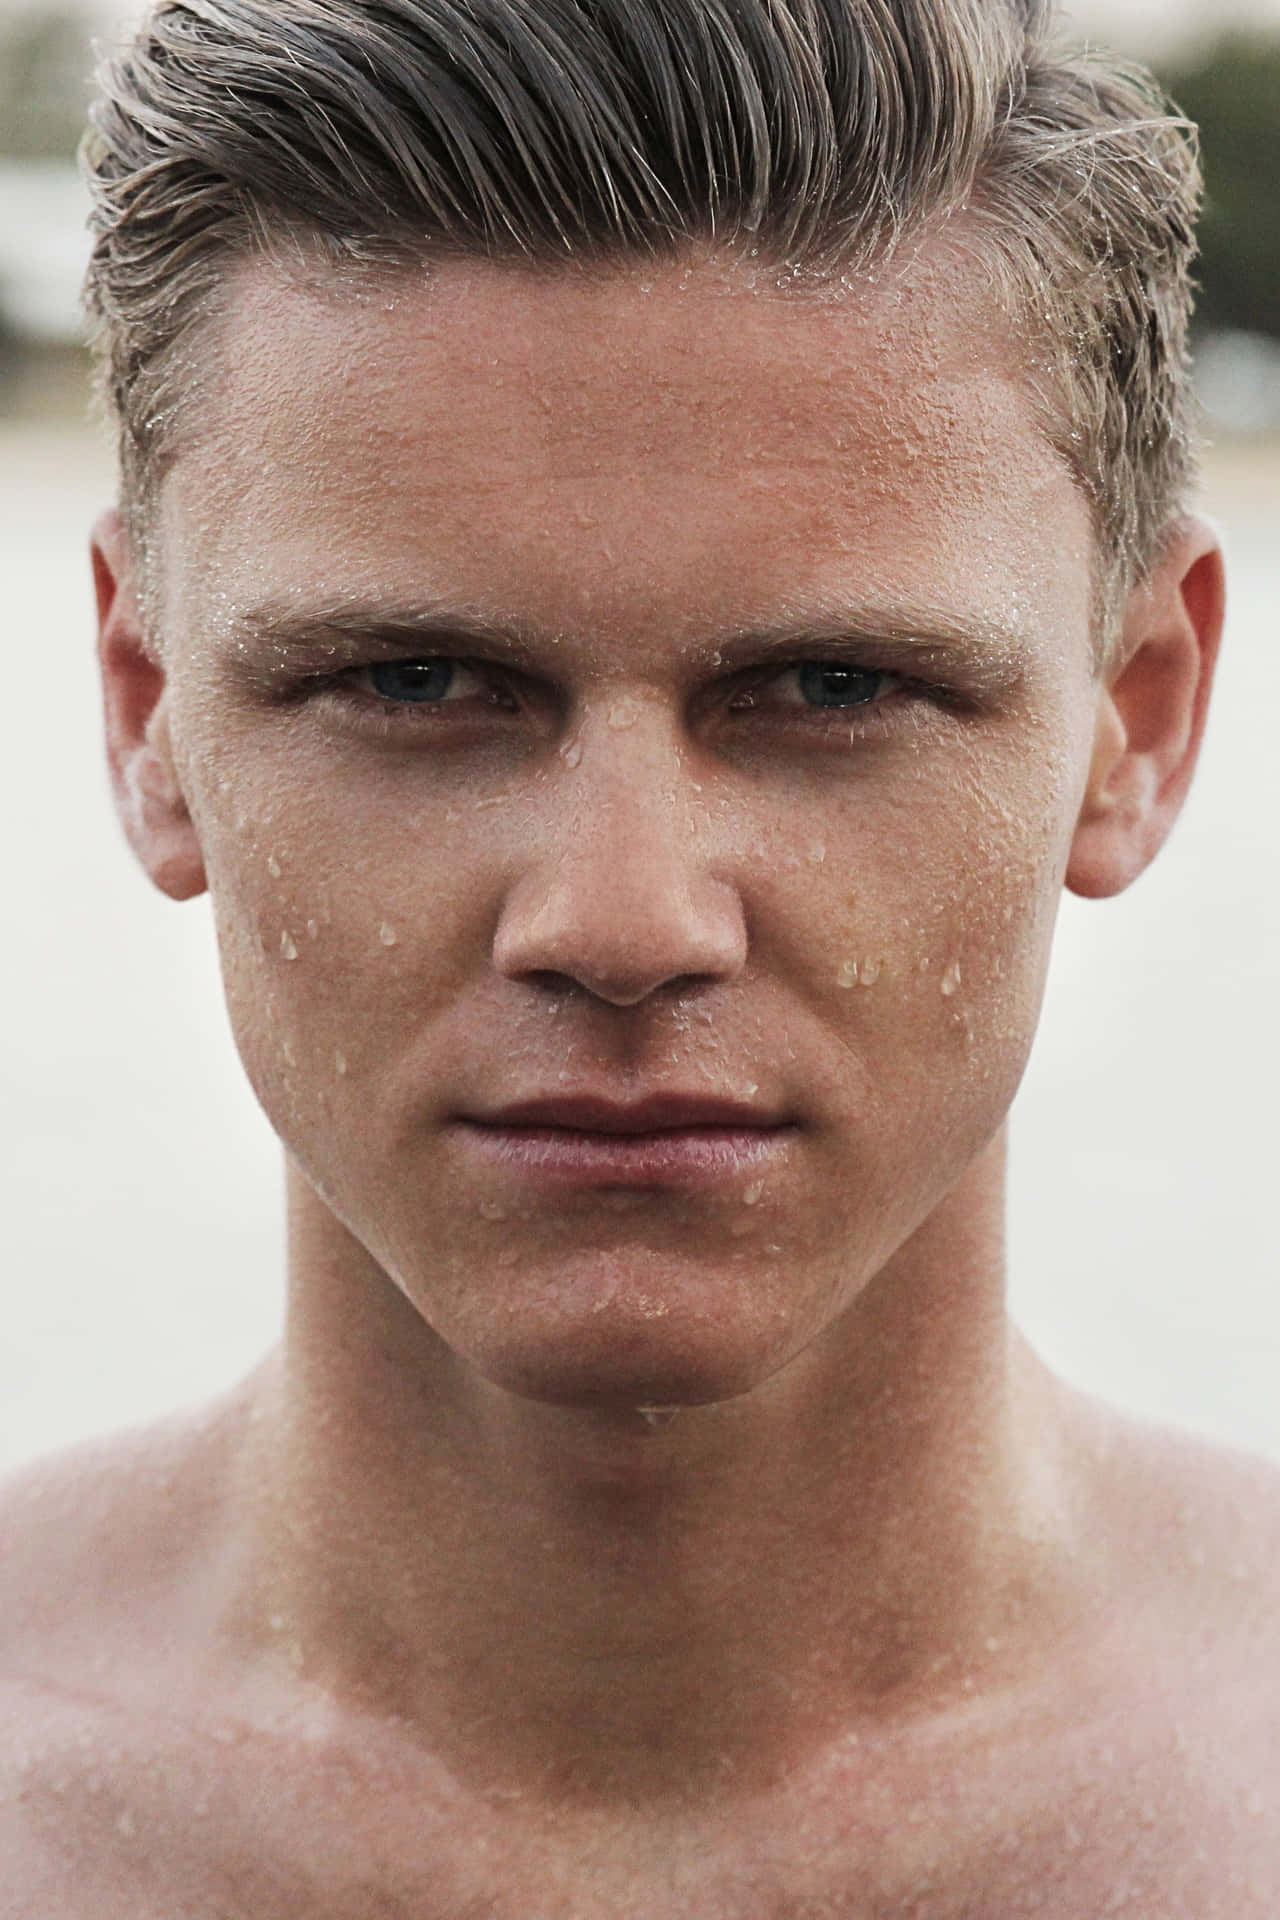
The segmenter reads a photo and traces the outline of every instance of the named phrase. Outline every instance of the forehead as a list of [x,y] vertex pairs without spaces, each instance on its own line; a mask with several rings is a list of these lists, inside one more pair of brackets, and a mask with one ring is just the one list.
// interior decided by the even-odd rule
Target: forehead
[[253,263],[238,280],[215,345],[215,375],[163,489],[162,547],[233,599],[302,591],[323,575],[335,591],[450,597],[555,623],[700,620],[709,596],[737,598],[743,616],[792,595],[838,596],[854,571],[860,591],[910,593],[946,578],[977,615],[1008,617],[1010,598],[1076,587],[1087,620],[1092,543],[1086,507],[1043,433],[1010,337],[970,276],[941,262],[839,288],[787,291],[743,261],[706,261],[598,271],[540,272],[470,261],[343,281]]

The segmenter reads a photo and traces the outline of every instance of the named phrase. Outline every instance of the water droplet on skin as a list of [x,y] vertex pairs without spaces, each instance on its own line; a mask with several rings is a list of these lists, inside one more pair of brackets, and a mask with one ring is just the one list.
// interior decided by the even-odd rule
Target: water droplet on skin
[[281,878],[282,874],[282,867],[277,857],[274,854],[268,857],[267,864],[267,868],[268,872],[272,878],[277,879]]
[[390,923],[383,922],[379,930],[379,940],[384,947],[390,948],[398,945],[398,935],[395,929]]
[[282,1045],[282,1056],[286,1065],[291,1066],[296,1065],[296,1058],[293,1047],[289,1041],[285,1040]]
[[341,1077],[346,1075],[348,1071],[348,1062],[344,1052],[337,1050],[334,1057],[334,1065],[336,1073]]
[[506,1211],[502,1206],[495,1202],[486,1201],[481,1203],[479,1210],[481,1217],[487,1221],[500,1222],[506,1219]]
[[842,988],[847,990],[857,986],[859,979],[859,962],[855,959],[848,959],[841,963],[837,976],[837,984]]
[[567,744],[561,751],[561,756],[566,766],[572,769],[580,766],[583,756],[583,746],[581,740],[574,740]]
[[757,1181],[748,1186],[744,1191],[742,1197],[744,1206],[753,1207],[759,1203],[765,1191],[765,1182]]
[[298,958],[298,948],[287,930],[281,934],[280,952],[283,959],[292,962]]
[[308,938],[313,941],[318,940],[319,930],[319,925],[316,920],[312,919],[307,921],[306,926],[306,930]]
[[863,961],[861,971],[861,984],[865,987],[870,987],[876,984],[882,972],[883,963],[879,959]]
[[128,1808],[121,1812],[116,1822],[116,1830],[123,1838],[132,1839],[136,1834],[136,1822],[133,1814]]
[[962,978],[960,962],[953,962],[948,967],[941,978],[941,991],[944,997],[953,997],[960,987]]
[[277,1613],[271,1615],[268,1621],[268,1625],[271,1631],[275,1633],[279,1633],[284,1631],[287,1624],[285,1618],[282,1614]]
[[611,730],[625,730],[635,725],[639,717],[639,710],[634,702],[621,702],[611,709],[607,717],[607,724]]
[[655,1430],[669,1426],[682,1410],[679,1406],[643,1406],[637,1408],[637,1412],[650,1428]]

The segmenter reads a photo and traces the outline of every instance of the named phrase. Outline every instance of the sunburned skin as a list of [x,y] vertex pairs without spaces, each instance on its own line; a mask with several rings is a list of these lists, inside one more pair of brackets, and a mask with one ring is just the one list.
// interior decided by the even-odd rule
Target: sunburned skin
[[959,258],[928,241],[911,264],[833,295],[782,293],[737,260],[542,275],[468,262],[348,284],[255,264],[235,284],[155,509],[145,579],[110,515],[95,541],[110,755],[122,817],[143,865],[177,899],[210,888],[237,1045],[289,1158],[290,1274],[285,1339],[245,1385],[199,1415],[32,1470],[7,1493],[0,1615],[8,1722],[0,1805],[10,1913],[50,1920],[244,1916],[924,1920],[1012,1917],[1271,1920],[1280,1905],[1276,1642],[1280,1509],[1271,1472],[1117,1420],[1056,1384],[1006,1323],[1003,1298],[1004,1120],[1032,1041],[1061,887],[1105,896],[1140,874],[1172,825],[1194,766],[1222,618],[1221,561],[1209,530],[1188,520],[1123,613],[1115,663],[1098,676],[1090,513],[1044,434],[1007,329]]

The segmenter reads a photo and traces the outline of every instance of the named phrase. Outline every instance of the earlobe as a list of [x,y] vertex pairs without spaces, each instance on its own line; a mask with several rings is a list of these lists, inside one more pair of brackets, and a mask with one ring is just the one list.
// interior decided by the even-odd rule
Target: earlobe
[[203,857],[175,765],[170,730],[169,699],[165,672],[146,644],[128,536],[118,511],[105,514],[94,528],[91,551],[98,616],[98,651],[103,691],[107,757],[118,816],[134,852],[154,883],[174,900],[184,900],[204,892],[206,885]]
[[1133,591],[1127,607],[1115,663],[1099,688],[1092,761],[1066,872],[1066,885],[1081,897],[1102,898],[1121,892],[1144,871],[1167,837],[1186,797],[1200,748],[1224,618],[1225,594],[1220,543],[1209,524],[1195,519],[1180,526],[1147,581]]

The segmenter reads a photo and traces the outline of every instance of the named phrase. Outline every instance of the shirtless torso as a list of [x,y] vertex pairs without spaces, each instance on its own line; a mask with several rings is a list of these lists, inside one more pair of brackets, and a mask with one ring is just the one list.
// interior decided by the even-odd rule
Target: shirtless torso
[[221,1625],[235,1582],[235,1525],[225,1495],[246,1412],[238,1399],[205,1420],[30,1469],[5,1499],[4,1734],[0,1802],[6,1920],[391,1920],[624,1920],[694,1914],[717,1920],[990,1920],[1028,1913],[1063,1920],[1115,1914],[1151,1920],[1271,1920],[1280,1906],[1280,1499],[1270,1470],[1087,1411],[1097,1464],[1078,1487],[1090,1598],[1059,1642],[1008,1655],[993,1641],[975,1671],[942,1675],[929,1700],[861,1719],[783,1776],[690,1787],[677,1773],[645,1803],[575,1795],[572,1780],[520,1791],[457,1776],[421,1730],[307,1683],[287,1652],[253,1666],[228,1654]]

